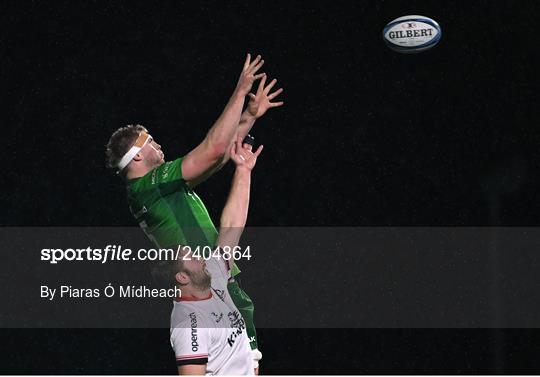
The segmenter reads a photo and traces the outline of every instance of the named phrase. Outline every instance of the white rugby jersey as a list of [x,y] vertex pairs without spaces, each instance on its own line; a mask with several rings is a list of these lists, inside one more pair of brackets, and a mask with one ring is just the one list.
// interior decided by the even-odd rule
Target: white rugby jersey
[[176,299],[171,316],[171,344],[174,350],[178,366],[192,364],[207,364],[207,375],[254,375],[252,356],[244,320],[232,300],[227,289],[227,283],[230,273],[225,260],[212,258],[206,262],[206,267],[211,276],[211,293],[208,298],[196,300],[184,298]]

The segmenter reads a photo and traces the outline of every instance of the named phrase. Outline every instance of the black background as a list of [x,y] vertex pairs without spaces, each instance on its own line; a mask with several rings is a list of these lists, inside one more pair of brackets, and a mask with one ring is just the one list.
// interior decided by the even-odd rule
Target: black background
[[[244,2],[240,3],[90,2],[81,3],[15,2],[2,5],[0,12],[1,83],[4,175],[1,224],[5,226],[122,226],[135,225],[125,203],[123,183],[104,168],[104,145],[115,128],[132,122],[146,125],[171,159],[184,154],[200,142],[232,93],[246,53],[262,54],[266,61],[264,70],[284,87],[284,107],[272,110],[256,123],[253,133],[266,148],[255,171],[249,226],[404,226],[539,225],[540,217],[536,172],[540,157],[536,148],[539,143],[535,17],[540,7],[534,1],[474,2],[407,1],[333,2]],[[537,330],[388,330],[259,330],[264,373],[516,373],[539,372],[534,362],[540,339]],[[175,373],[175,368],[166,330],[1,330],[4,347],[1,371],[9,373]],[[444,31],[439,46],[418,55],[401,55],[386,48],[380,34],[388,21],[406,14],[421,14],[437,19]],[[232,171],[230,165],[198,189],[214,219],[224,202]],[[249,293],[249,280],[243,283]]]

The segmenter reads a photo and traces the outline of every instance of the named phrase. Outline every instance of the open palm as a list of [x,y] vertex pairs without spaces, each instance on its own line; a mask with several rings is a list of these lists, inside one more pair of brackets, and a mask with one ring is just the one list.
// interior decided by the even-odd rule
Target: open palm
[[265,114],[269,108],[282,106],[285,102],[270,102],[275,98],[284,90],[281,88],[277,90],[272,93],[270,91],[278,80],[274,79],[265,87],[266,79],[267,75],[264,75],[259,83],[259,85],[256,94],[249,93],[250,100],[247,109],[252,116],[258,118]]
[[252,146],[248,144],[243,144],[241,138],[238,138],[236,142],[232,145],[230,153],[231,158],[235,163],[238,168],[245,168],[250,171],[254,168],[258,157],[263,150],[263,146],[261,144],[259,147],[253,154],[252,150]]

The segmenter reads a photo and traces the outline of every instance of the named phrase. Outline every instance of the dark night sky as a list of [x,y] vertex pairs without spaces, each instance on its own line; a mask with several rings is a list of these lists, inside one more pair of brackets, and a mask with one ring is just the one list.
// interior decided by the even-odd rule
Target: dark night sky
[[[264,71],[283,85],[285,106],[271,111],[257,123],[252,133],[266,147],[254,174],[252,202],[248,225],[266,226],[465,225],[540,225],[539,182],[536,173],[540,160],[539,145],[535,18],[540,6],[534,1],[487,1],[267,2],[215,3],[139,2],[108,3],[36,2],[3,4],[0,9],[0,38],[4,159],[3,211],[2,226],[102,226],[135,225],[126,205],[123,183],[104,168],[104,146],[112,130],[129,123],[143,123],[163,147],[169,159],[183,155],[200,142],[232,93],[246,53],[262,54],[266,62]],[[382,27],[394,18],[409,14],[419,14],[434,18],[443,28],[443,39],[434,49],[417,55],[402,55],[387,49],[381,38]],[[215,219],[224,202],[232,171],[230,165],[198,189]],[[378,368],[378,364],[366,364],[355,373],[406,370],[422,373],[422,362],[406,366],[398,358],[390,362],[395,369]],[[472,351],[468,372],[488,369],[494,358],[481,359]],[[473,338],[457,334],[446,345],[450,351],[459,344]],[[117,369],[109,359],[107,372],[136,373],[138,369]],[[295,370],[274,362],[274,372],[291,373]],[[70,374],[97,370],[67,366],[65,370]],[[65,344],[68,334],[54,333],[57,344]],[[128,335],[117,334],[113,341],[127,343]],[[168,373],[170,369],[147,369],[146,373]],[[409,334],[408,345],[425,336]],[[301,369],[308,374],[325,369]],[[388,342],[396,335],[384,333]],[[447,372],[460,370],[451,364]],[[449,337],[435,334],[433,340]]]
[[[259,121],[253,133],[267,148],[256,172],[250,225],[488,225],[499,222],[508,225],[534,225],[539,224],[536,171],[540,133],[537,129],[536,81],[532,35],[535,6],[479,2],[465,4],[418,1],[385,2],[368,6],[357,3],[214,5],[131,3],[122,6],[91,3],[50,7],[47,3],[31,3],[2,11],[3,88],[4,124],[8,126],[8,183],[17,190],[5,190],[6,207],[3,225],[129,225],[134,222],[126,208],[122,183],[104,169],[103,147],[112,131],[123,124],[139,122],[148,127],[171,159],[184,154],[200,142],[232,92],[246,52],[261,53],[267,61],[265,71],[284,87],[285,107],[273,111]],[[381,29],[389,20],[407,13],[427,14],[441,23],[444,38],[433,50],[413,56],[401,55],[387,49],[382,42]],[[215,177],[199,190],[215,218],[228,188],[230,173]],[[501,219],[490,216],[490,203],[500,200]]]

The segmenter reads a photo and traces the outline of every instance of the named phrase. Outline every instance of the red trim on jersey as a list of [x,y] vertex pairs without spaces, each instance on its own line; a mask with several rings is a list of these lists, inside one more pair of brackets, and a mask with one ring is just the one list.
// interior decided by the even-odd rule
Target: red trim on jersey
[[177,355],[176,360],[182,360],[198,358],[207,358],[208,356],[208,354],[197,354],[195,355],[178,356]]
[[200,298],[193,296],[185,296],[177,297],[176,296],[175,301],[179,302],[184,301],[203,301],[212,298],[212,292],[210,291],[209,295],[206,297]]

